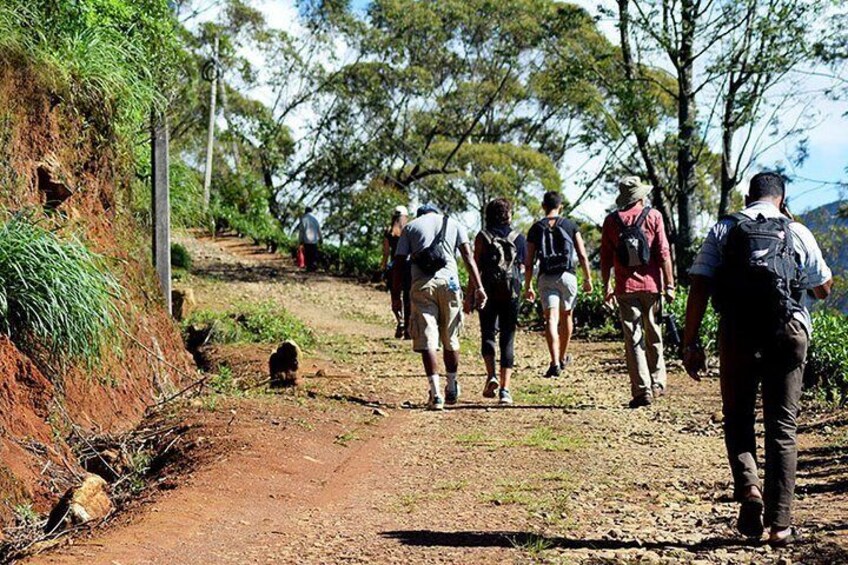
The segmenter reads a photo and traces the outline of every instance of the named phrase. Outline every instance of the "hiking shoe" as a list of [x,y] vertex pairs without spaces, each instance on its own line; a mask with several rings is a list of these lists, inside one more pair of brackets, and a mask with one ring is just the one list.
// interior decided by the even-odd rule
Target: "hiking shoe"
[[763,499],[758,496],[749,496],[741,502],[737,523],[737,530],[744,536],[750,538],[760,538],[764,532],[764,528],[762,516],[764,507]]
[[445,404],[445,400],[440,396],[434,395],[431,391],[429,398],[427,406],[429,410],[438,411],[444,410]]
[[403,324],[398,324],[396,328],[395,337],[396,339],[400,339],[404,337],[405,333],[405,328]]
[[647,393],[647,392],[637,397],[632,399],[629,403],[629,408],[634,409],[649,406],[653,403],[653,399],[651,393]]
[[453,381],[452,387],[450,382],[446,385],[445,390],[445,398],[444,403],[450,405],[455,405],[458,401],[460,394],[460,386],[458,381]]
[[785,531],[779,532],[772,531],[768,540],[768,544],[775,549],[787,547],[797,542],[798,536],[798,532],[794,527],[790,527],[788,532]]
[[565,358],[561,360],[560,364],[560,368],[561,370],[565,370],[571,363],[572,362],[572,358],[571,354],[566,354]]
[[510,393],[507,389],[500,389],[499,396],[499,404],[504,405],[509,405],[513,404],[513,400]]
[[488,398],[495,398],[499,386],[499,382],[497,377],[493,376],[489,377],[484,387],[483,393],[483,397]]
[[547,371],[543,376],[543,378],[559,378],[561,374],[561,369],[559,365],[551,365]]
[[654,384],[652,387],[652,395],[655,400],[665,396],[666,392],[666,388],[662,385],[658,384]]

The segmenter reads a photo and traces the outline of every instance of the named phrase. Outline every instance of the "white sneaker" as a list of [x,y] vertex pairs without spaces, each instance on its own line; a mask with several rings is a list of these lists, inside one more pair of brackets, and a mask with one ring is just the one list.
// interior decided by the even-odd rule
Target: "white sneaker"
[[435,395],[431,392],[430,393],[427,406],[429,410],[438,411],[444,410],[445,404],[445,400],[441,396]]

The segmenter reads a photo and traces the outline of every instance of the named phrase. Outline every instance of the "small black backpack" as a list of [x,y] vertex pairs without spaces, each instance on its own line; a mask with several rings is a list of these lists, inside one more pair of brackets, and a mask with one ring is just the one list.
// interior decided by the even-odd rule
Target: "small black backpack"
[[754,220],[739,212],[728,217],[734,222],[729,229],[723,253],[722,263],[717,272],[714,305],[723,316],[731,316],[740,323],[753,324],[759,329],[777,330],[791,318],[792,314],[802,310],[803,277],[793,243],[795,237],[789,228],[790,220],[784,217],[766,218],[761,214]]
[[541,243],[538,252],[541,273],[558,275],[567,271],[570,272],[574,270],[574,263],[575,245],[571,235],[566,230],[564,218],[557,218],[555,224],[551,226],[548,218],[544,218],[539,223],[542,229]]
[[415,264],[425,273],[429,275],[435,275],[438,271],[447,266],[448,262],[447,252],[444,247],[448,223],[448,216],[444,214],[441,230],[437,237],[430,245],[419,251],[411,255],[411,261]]
[[516,241],[520,234],[513,230],[505,237],[498,236],[484,229],[481,233],[485,246],[481,260],[481,277],[488,297],[499,302],[517,299],[520,292],[520,267],[516,261],[518,253]]
[[645,206],[633,225],[626,225],[618,212],[613,212],[613,216],[617,222],[619,227],[619,240],[616,252],[619,260],[622,265],[628,267],[637,267],[646,265],[650,262],[651,254],[650,244],[647,237],[642,228],[651,209],[652,208]]

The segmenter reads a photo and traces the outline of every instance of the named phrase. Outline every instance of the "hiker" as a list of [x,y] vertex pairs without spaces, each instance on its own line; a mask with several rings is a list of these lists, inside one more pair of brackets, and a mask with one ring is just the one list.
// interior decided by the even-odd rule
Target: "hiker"
[[403,284],[399,292],[396,291],[393,282],[393,272],[397,265],[394,260],[398,243],[402,232],[408,221],[408,211],[406,207],[401,205],[396,207],[393,212],[390,227],[384,232],[383,253],[381,264],[381,272],[386,272],[386,278],[391,294],[392,311],[396,319],[395,339],[411,339],[409,332],[410,300],[410,291],[411,277],[410,266],[407,261],[403,274]]
[[583,292],[591,293],[593,288],[591,273],[583,239],[576,224],[568,218],[561,217],[562,197],[558,192],[550,191],[543,196],[542,207],[546,215],[531,227],[528,233],[525,263],[525,296],[528,301],[535,302],[537,294],[532,285],[535,264],[537,259],[539,263],[538,288],[545,319],[545,334],[550,357],[550,364],[544,378],[557,378],[570,363],[571,357],[568,351],[573,329],[573,310],[577,299],[578,285],[576,274],[576,264],[578,260],[583,274]]
[[[484,308],[479,309],[483,358],[486,366],[487,376],[482,395],[487,398],[498,396],[500,404],[513,404],[510,392],[510,380],[515,361],[514,344],[521,298],[521,278],[526,252],[526,239],[520,232],[512,228],[512,205],[504,197],[490,201],[485,210],[485,228],[477,236],[474,243],[474,257],[479,267],[480,275],[488,300]],[[475,306],[471,300],[477,288],[470,281],[469,286],[466,311],[470,312]],[[499,376],[495,366],[496,346],[500,351]]]
[[[668,391],[662,339],[662,299],[673,302],[675,295],[673,265],[662,213],[644,204],[652,189],[651,185],[643,184],[639,176],[626,176],[618,182],[619,195],[616,201],[617,209],[606,217],[602,229],[601,254],[601,274],[606,304],[613,308],[617,304],[624,337],[626,363],[631,383],[630,409],[650,405]],[[614,286],[610,285],[610,274],[614,272]]]
[[299,242],[303,249],[306,270],[310,272],[315,271],[317,267],[319,249],[319,245],[322,241],[321,227],[316,217],[312,214],[313,210],[311,207],[307,207],[304,214],[301,218],[299,225]]
[[[459,336],[462,323],[463,303],[456,261],[456,250],[460,252],[475,287],[475,301],[478,308],[485,308],[487,298],[467,235],[454,220],[442,214],[431,204],[419,208],[416,218],[404,228],[397,246],[393,281],[396,291],[402,287],[404,270],[409,259],[411,263],[411,308],[410,331],[415,351],[421,353],[424,367],[430,385],[428,407],[433,410],[442,410],[446,404],[456,404],[460,395],[460,387],[457,378],[460,344]],[[440,377],[437,367],[437,352],[442,349],[447,379],[444,395],[440,391]]]
[[[751,178],[745,209],[722,219],[710,230],[690,271],[691,287],[687,305],[684,335],[684,366],[693,379],[700,380],[706,357],[697,337],[710,297],[719,314],[719,370],[726,446],[734,483],[734,498],[741,503],[737,524],[738,531],[747,537],[760,538],[766,527],[770,528],[769,543],[774,546],[790,545],[796,537],[791,522],[797,462],[796,430],[805,361],[812,328],[808,305],[809,298],[825,299],[831,291],[832,276],[814,237],[806,227],[790,219],[785,207],[785,184],[779,173],[763,172]],[[758,477],[755,428],[756,396],[761,382],[765,431],[765,479],[763,488]]]

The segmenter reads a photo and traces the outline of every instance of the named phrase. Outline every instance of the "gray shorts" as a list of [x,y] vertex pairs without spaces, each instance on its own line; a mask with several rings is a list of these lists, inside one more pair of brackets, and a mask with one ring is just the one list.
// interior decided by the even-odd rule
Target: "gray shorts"
[[543,308],[548,310],[557,308],[564,311],[572,311],[575,305],[578,291],[577,275],[565,271],[562,275],[551,275],[541,274],[538,278],[538,289]]

